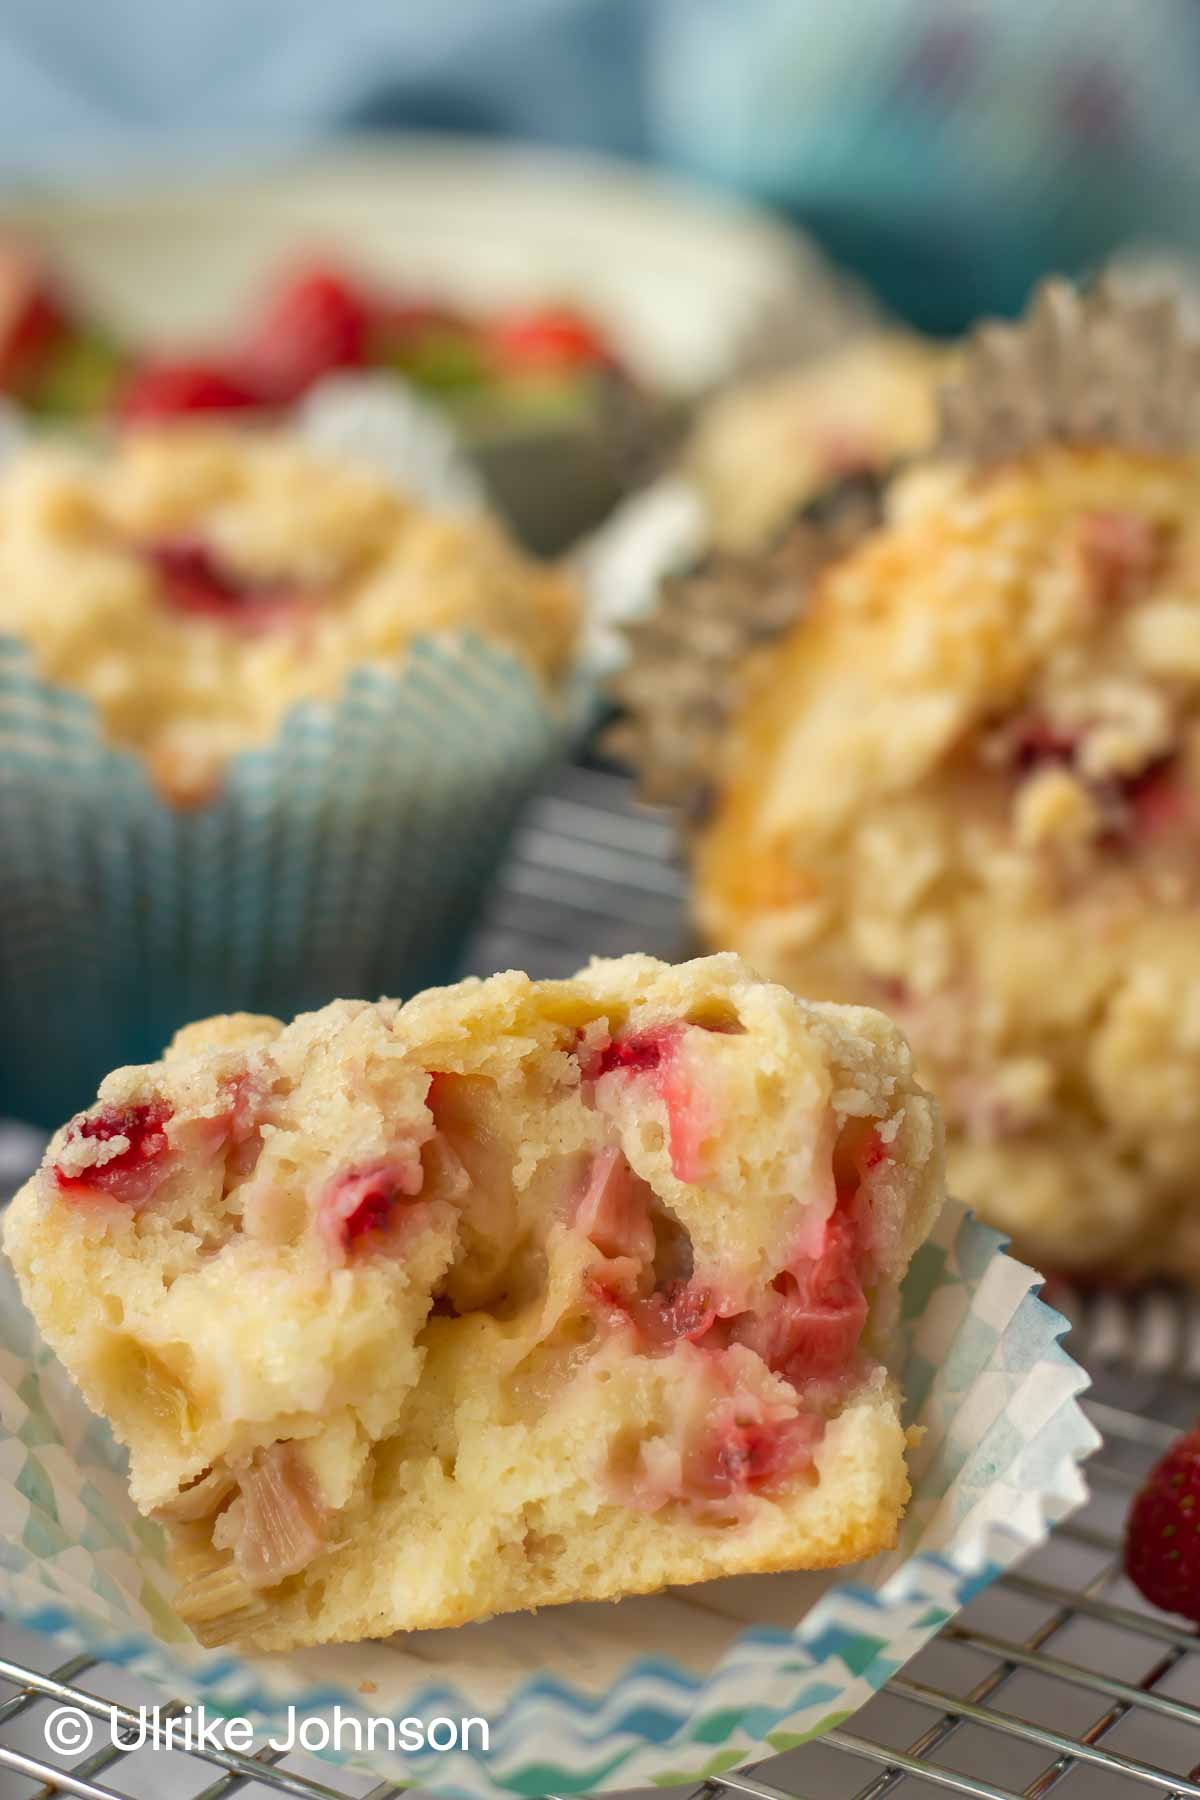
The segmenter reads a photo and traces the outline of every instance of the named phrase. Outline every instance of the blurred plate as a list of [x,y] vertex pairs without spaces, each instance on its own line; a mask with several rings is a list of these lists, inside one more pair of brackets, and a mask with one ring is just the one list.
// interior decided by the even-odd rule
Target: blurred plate
[[[256,294],[279,267],[313,252],[326,253],[418,291],[424,289],[481,310],[561,299],[576,301],[601,321],[634,371],[661,402],[641,424],[650,437],[692,398],[763,355],[764,342],[828,341],[843,304],[839,283],[804,240],[749,207],[615,161],[453,138],[404,135],[345,143],[302,154],[255,154],[253,173],[196,161],[171,173],[127,175],[119,185],[0,195],[0,224],[41,242],[86,304],[150,345],[179,346],[218,339],[245,318]],[[625,473],[629,441],[604,442],[607,424],[533,421],[487,429],[475,448],[499,499],[543,549],[575,536],[612,505]]]

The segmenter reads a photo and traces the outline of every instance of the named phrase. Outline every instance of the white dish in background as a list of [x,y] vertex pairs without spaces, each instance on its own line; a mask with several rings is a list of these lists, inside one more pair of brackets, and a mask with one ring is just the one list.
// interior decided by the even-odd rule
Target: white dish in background
[[727,376],[764,332],[812,334],[845,303],[826,264],[798,234],[740,202],[613,160],[467,138],[399,134],[333,144],[306,152],[245,152],[253,171],[230,168],[229,153],[103,181],[0,194],[0,225],[36,238],[101,316],[156,345],[204,342],[235,326],[271,272],[311,251],[325,251],[404,286],[485,308],[570,298],[593,310],[649,384],[677,393],[693,392]]

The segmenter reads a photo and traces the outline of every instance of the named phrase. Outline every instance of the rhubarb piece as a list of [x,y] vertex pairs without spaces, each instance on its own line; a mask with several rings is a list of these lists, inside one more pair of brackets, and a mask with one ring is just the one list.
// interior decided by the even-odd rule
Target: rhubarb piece
[[838,1565],[890,1546],[908,1493],[898,1392],[890,1368],[899,1283],[941,1200],[939,1133],[932,1103],[913,1081],[903,1039],[880,1013],[800,1002],[725,955],[672,970],[643,956],[595,964],[571,981],[535,983],[511,973],[391,1003],[336,1002],[285,1027],[260,1019],[214,1020],[188,1029],[155,1067],[116,1071],[91,1109],[62,1130],[6,1217],[5,1244],[44,1336],[129,1450],[134,1501],[165,1524],[179,1576],[178,1610],[204,1644],[238,1641],[266,1651],[443,1625],[572,1599],[612,1597],[739,1572]]

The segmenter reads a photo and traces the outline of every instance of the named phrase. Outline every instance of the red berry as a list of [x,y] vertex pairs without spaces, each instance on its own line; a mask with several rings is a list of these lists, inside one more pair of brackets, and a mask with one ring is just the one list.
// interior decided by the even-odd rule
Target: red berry
[[353,1248],[362,1247],[361,1240],[386,1229],[391,1222],[394,1210],[401,1201],[419,1195],[423,1181],[423,1171],[419,1156],[414,1153],[411,1159],[348,1172],[336,1178],[330,1185],[321,1202],[319,1216],[320,1225],[330,1245],[344,1255]]
[[780,1420],[763,1419],[744,1423],[728,1417],[715,1423],[709,1435],[685,1456],[684,1479],[688,1494],[713,1501],[773,1487],[810,1466],[815,1449],[824,1433],[824,1419],[803,1413]]
[[258,388],[277,404],[295,400],[321,378],[337,370],[362,367],[368,361],[368,345],[374,318],[374,302],[338,270],[314,267],[289,277],[273,294],[245,350],[245,364]]
[[774,1370],[798,1388],[811,1381],[836,1381],[849,1374],[869,1309],[863,1289],[863,1260],[860,1229],[854,1217],[853,1202],[841,1201],[828,1221],[818,1257],[799,1257],[771,1283],[774,1297],[765,1310],[734,1322],[733,1337],[755,1351]]
[[1200,1624],[1200,1425],[1176,1441],[1152,1471],[1135,1499],[1128,1518],[1125,1543],[1125,1571],[1134,1584],[1151,1604]]
[[1077,739],[1044,719],[1033,716],[1022,724],[1014,740],[1011,755],[1013,766],[1018,774],[1025,775],[1043,767],[1054,765],[1067,766],[1073,763],[1078,747]]
[[79,1195],[99,1191],[120,1202],[135,1205],[149,1197],[167,1173],[165,1161],[170,1146],[164,1130],[174,1111],[166,1102],[157,1101],[120,1108],[108,1106],[91,1115],[83,1115],[69,1126],[66,1143],[71,1144],[81,1139],[103,1143],[122,1137],[128,1140],[127,1147],[118,1154],[75,1175],[55,1165],[54,1172],[57,1185],[66,1192]]
[[611,1040],[599,1054],[593,1066],[586,1073],[592,1078],[598,1078],[615,1070],[633,1074],[640,1074],[657,1070],[677,1044],[682,1028],[679,1024],[665,1027],[658,1027],[617,1040]]
[[160,540],[143,547],[143,555],[157,573],[165,599],[181,611],[224,619],[231,623],[252,628],[271,623],[292,606],[298,596],[292,590],[270,583],[249,580],[227,567],[203,540],[187,537]]
[[130,421],[168,419],[197,413],[235,411],[262,405],[262,395],[243,377],[219,364],[201,361],[163,361],[146,362],[133,372],[117,397],[117,411],[123,419]]
[[66,312],[39,257],[19,245],[0,245],[0,389],[24,397],[33,388],[50,352],[70,328]]
[[617,363],[614,354],[596,327],[569,307],[542,309],[534,313],[513,315],[496,321],[488,328],[487,337],[498,362],[504,369],[529,372],[569,370],[584,367],[613,367]]

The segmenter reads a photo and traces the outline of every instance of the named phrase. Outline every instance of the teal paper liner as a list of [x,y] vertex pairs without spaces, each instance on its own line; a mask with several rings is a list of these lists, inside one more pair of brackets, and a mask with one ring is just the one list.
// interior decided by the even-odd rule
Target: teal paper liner
[[[486,1717],[492,1729],[489,1754],[368,1754],[334,1757],[376,1775],[459,1796],[574,1794],[645,1784],[693,1783],[838,1726],[878,1690],[952,1615],[1087,1496],[1079,1464],[1099,1442],[1077,1401],[1088,1380],[1060,1346],[1065,1321],[1035,1296],[1040,1277],[1001,1252],[999,1236],[951,1203],[916,1258],[904,1286],[899,1368],[911,1421],[926,1431],[911,1460],[914,1493],[895,1552],[830,1576],[747,1577],[608,1606],[566,1607],[441,1633],[423,1633],[409,1655],[403,1638],[255,1660],[196,1648],[171,1612],[160,1533],[134,1511],[124,1486],[122,1457],[40,1341],[5,1269],[0,1278],[0,1602],[9,1617],[145,1676],[164,1692],[280,1731],[291,1703],[301,1716]],[[723,1648],[702,1668],[686,1652],[724,1619]],[[505,1698],[496,1702],[495,1669],[504,1669]]]
[[297,705],[270,746],[232,758],[218,799],[197,812],[171,808],[154,792],[141,757],[105,743],[91,702],[39,679],[26,646],[0,635],[0,1112],[50,1126],[90,1101],[101,1077],[116,1065],[155,1059],[178,1026],[214,1012],[245,1010],[289,1016],[339,997],[399,996],[453,978],[463,942],[522,805],[569,742],[572,708],[552,703],[531,671],[511,652],[473,636],[420,639],[397,671],[371,666],[353,672],[338,701]]

